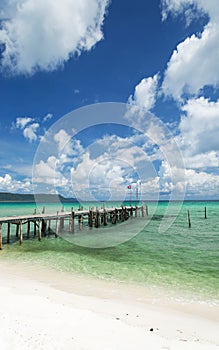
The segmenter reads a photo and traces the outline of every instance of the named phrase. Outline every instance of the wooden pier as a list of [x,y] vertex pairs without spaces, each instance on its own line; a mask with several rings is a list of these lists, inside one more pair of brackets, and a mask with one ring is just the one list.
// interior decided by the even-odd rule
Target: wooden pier
[[[123,222],[129,218],[148,215],[147,207],[141,206],[135,206],[123,207],[117,208],[98,208],[94,209],[93,207],[88,210],[84,210],[80,207],[77,211],[72,209],[70,212],[65,212],[63,206],[62,211],[51,214],[46,214],[44,207],[41,214],[37,214],[35,209],[35,213],[31,215],[26,215],[6,217],[0,217],[0,251],[3,247],[3,239],[2,228],[3,224],[7,224],[7,231],[6,242],[8,245],[11,241],[11,225],[16,225],[16,231],[15,235],[21,244],[23,243],[23,238],[29,239],[31,234],[35,237],[37,236],[39,241],[44,237],[53,233],[56,238],[64,229],[67,221],[68,223],[68,232],[74,233],[76,224],[78,225],[78,229],[81,230],[85,224],[90,228],[94,227],[97,228],[103,225],[105,226],[109,224],[114,225],[119,222]],[[55,221],[55,230],[51,231],[51,223]],[[24,234],[23,226],[27,224],[26,234]]]

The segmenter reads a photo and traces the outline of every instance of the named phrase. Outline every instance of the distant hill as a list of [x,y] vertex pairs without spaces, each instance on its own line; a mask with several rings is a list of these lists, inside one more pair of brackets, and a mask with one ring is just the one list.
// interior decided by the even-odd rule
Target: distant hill
[[73,198],[66,198],[60,195],[48,194],[35,194],[35,196],[32,194],[18,194],[14,193],[0,192],[0,202],[33,202],[37,201],[38,202],[48,203],[59,202],[57,201],[64,203],[78,202],[77,199]]

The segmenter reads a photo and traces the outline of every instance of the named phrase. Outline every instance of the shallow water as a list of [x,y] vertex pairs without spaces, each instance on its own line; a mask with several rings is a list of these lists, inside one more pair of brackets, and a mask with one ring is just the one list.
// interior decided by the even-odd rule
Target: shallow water
[[[69,235],[63,232],[57,240],[53,235],[43,238],[41,242],[36,239],[24,240],[22,247],[17,240],[11,245],[4,244],[4,249],[0,253],[0,259],[7,259],[20,260],[42,264],[64,271],[82,273],[96,276],[102,278],[135,283],[147,286],[159,286],[178,291],[184,291],[201,300],[214,301],[219,300],[219,202],[184,202],[178,214],[179,203],[171,203],[171,211],[166,212],[169,203],[163,202],[156,207],[156,203],[148,203],[149,211],[149,217],[140,218],[126,221],[125,226],[118,224],[112,228],[86,230],[76,232],[73,240],[68,239]],[[111,233],[120,237],[123,233],[136,232],[127,242],[106,249],[89,248],[83,247],[80,240],[85,238],[85,246],[88,239],[105,240]],[[32,214],[36,206],[34,203],[0,203],[0,216],[26,214]],[[46,204],[46,212],[55,212],[62,209],[56,204]],[[78,204],[64,204],[66,212],[73,206],[78,210]],[[188,227],[187,213],[190,209],[191,221],[191,228]],[[6,236],[7,225],[3,223],[4,241]],[[204,218],[204,206],[207,206],[207,219]],[[166,231],[160,229],[161,223],[165,228],[171,225]],[[83,203],[84,208],[88,208],[92,203]],[[37,206],[40,212],[44,204]],[[107,203],[107,206],[116,205]]]

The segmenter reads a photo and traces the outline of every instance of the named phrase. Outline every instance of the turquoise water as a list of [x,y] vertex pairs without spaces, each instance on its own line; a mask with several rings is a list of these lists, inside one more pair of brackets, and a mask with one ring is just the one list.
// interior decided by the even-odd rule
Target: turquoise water
[[[27,261],[47,265],[61,271],[75,272],[92,275],[101,278],[134,283],[149,286],[158,286],[173,289],[177,291],[186,291],[201,299],[214,301],[219,299],[219,202],[184,202],[178,214],[177,211],[177,203],[172,203],[172,212],[165,214],[169,203],[161,202],[157,207],[155,203],[148,203],[149,211],[149,217],[140,218],[136,220],[127,220],[124,230],[131,229],[135,230],[135,226],[140,222],[141,231],[126,242],[106,249],[93,249],[80,246],[63,238],[62,233],[56,240],[53,235],[43,238],[41,242],[33,238],[24,241],[21,247],[17,241],[9,245],[5,244],[0,254],[0,259],[9,259]],[[26,214],[32,214],[36,207],[35,203],[0,203],[0,216]],[[107,237],[113,229],[115,234],[121,235],[122,229],[121,223],[112,228],[108,227],[101,231],[93,229],[89,233],[77,231],[76,236],[89,234],[97,237]],[[61,211],[61,207],[57,207],[57,204],[43,204],[38,206],[39,212],[46,205],[46,212],[52,212]],[[168,222],[173,221],[168,229],[164,233],[159,226]],[[78,210],[78,204],[65,204],[65,211],[70,210],[72,206]],[[187,213],[190,209],[191,221],[191,228],[188,227]],[[3,223],[3,237],[5,241],[7,225]],[[204,206],[207,206],[207,219],[204,218]],[[90,203],[83,203],[84,208],[89,208]],[[107,207],[113,205],[108,203]]]

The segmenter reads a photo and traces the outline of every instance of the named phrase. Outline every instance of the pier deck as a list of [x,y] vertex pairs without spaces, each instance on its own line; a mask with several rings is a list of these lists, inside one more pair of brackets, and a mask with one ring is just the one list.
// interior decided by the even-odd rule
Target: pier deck
[[75,227],[75,222],[78,222],[79,229],[82,230],[84,222],[87,221],[87,225],[91,228],[93,227],[97,228],[101,225],[115,224],[129,219],[129,217],[137,216],[141,214],[142,216],[147,215],[147,209],[143,206],[127,206],[129,207],[109,208],[92,208],[84,210],[84,209],[73,210],[65,212],[63,206],[62,211],[54,213],[45,213],[45,207],[42,213],[36,213],[28,215],[10,216],[0,217],[0,251],[3,247],[3,242],[2,225],[7,223],[7,238],[6,243],[9,244],[11,239],[11,225],[16,225],[16,236],[22,245],[23,239],[23,225],[27,223],[27,228],[26,239],[30,238],[31,226],[31,222],[34,225],[33,230],[34,237],[36,236],[38,230],[38,238],[40,241],[47,231],[51,233],[51,221],[54,220],[56,224],[55,227],[55,237],[58,237],[60,232],[64,229],[64,224],[67,219],[69,223],[69,232],[74,233]]

